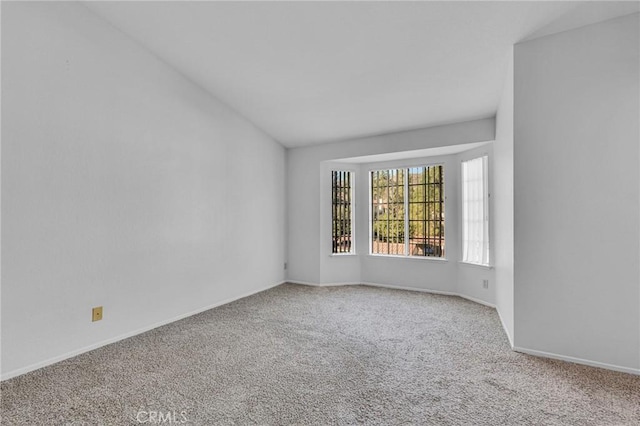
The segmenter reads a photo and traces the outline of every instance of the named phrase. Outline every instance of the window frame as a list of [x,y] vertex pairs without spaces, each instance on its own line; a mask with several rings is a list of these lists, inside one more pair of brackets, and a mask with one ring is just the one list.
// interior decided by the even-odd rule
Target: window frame
[[[438,166],[442,167],[442,212],[445,218],[442,222],[445,230],[446,230],[447,205],[446,172],[448,168],[445,161],[421,161],[413,163],[407,163],[400,165],[376,166],[373,164],[369,165],[366,169],[368,180],[368,255],[375,257],[407,259],[417,259],[431,261],[444,262],[448,261],[447,256],[446,244],[448,232],[445,232],[442,239],[444,248],[442,256],[427,256],[411,255],[409,252],[410,241],[409,232],[410,221],[409,216],[409,170],[413,168],[429,168]],[[372,179],[372,172],[390,170],[403,170],[405,177],[403,187],[404,195],[403,199],[404,203],[404,234],[405,236],[404,247],[405,254],[395,254],[373,253],[373,202]]]
[[[330,217],[331,241],[330,256],[350,256],[357,255],[356,246],[356,225],[355,221],[356,215],[355,216],[356,208],[356,170],[349,168],[343,168],[333,167],[329,169],[329,178],[331,183],[330,188],[330,204],[331,210]],[[339,172],[348,173],[350,177],[350,192],[349,196],[350,202],[350,212],[351,238],[350,251],[346,252],[334,252],[333,249],[333,224],[334,220],[333,201],[333,176],[334,172]]]
[[[460,160],[460,211],[459,215],[460,219],[460,263],[487,269],[492,269],[492,252],[491,247],[492,243],[491,232],[492,227],[491,222],[491,206],[490,157],[488,153],[483,153],[467,159]],[[465,259],[466,250],[465,245],[468,239],[465,236],[465,187],[464,164],[477,159],[483,159],[483,221],[486,225],[486,244],[483,240],[483,249],[487,252],[482,254],[482,258],[486,256],[486,263],[476,262]]]

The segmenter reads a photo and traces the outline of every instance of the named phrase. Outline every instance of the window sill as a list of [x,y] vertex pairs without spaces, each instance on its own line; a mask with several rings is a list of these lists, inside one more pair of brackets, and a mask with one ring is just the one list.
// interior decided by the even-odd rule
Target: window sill
[[474,263],[462,261],[459,261],[459,264],[471,267],[483,269],[488,270],[492,270],[495,268],[491,265],[487,265]]
[[333,257],[344,257],[357,256],[357,253],[353,252],[354,253],[332,253],[328,256]]
[[404,259],[425,261],[430,261],[446,263],[449,259],[437,257],[421,256],[411,256],[397,255],[377,254],[373,254],[369,253],[368,257],[381,258]]

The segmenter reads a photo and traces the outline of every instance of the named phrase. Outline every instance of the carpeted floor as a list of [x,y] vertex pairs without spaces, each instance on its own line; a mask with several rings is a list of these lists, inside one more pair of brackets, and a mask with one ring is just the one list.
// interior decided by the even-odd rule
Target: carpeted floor
[[510,351],[495,310],[459,298],[362,286],[331,288],[314,288],[287,284],[1,383],[2,424],[93,424],[159,424],[180,423],[204,425],[251,424],[414,424],[439,425],[640,425],[640,377],[524,355]]

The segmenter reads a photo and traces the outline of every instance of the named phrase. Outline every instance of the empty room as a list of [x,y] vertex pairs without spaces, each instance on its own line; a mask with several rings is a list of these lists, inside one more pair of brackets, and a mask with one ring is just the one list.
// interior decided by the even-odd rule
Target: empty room
[[150,1],[33,2],[1,1],[1,162],[0,423],[8,425],[135,425],[139,424],[258,425],[640,425],[640,1],[568,1],[280,2]]

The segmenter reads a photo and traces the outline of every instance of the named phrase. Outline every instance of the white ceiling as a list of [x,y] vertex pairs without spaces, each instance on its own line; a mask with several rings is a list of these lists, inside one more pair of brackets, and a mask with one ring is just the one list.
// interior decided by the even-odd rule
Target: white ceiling
[[[496,111],[507,67],[509,49],[515,43],[539,31],[548,24],[573,13],[581,6],[582,14],[592,6],[572,2],[213,2],[89,2],[86,6],[138,41],[197,84],[236,110],[287,147],[299,146],[493,116]],[[631,1],[624,6],[608,1],[596,7],[608,17],[627,14]],[[567,20],[576,27],[576,20]]]

